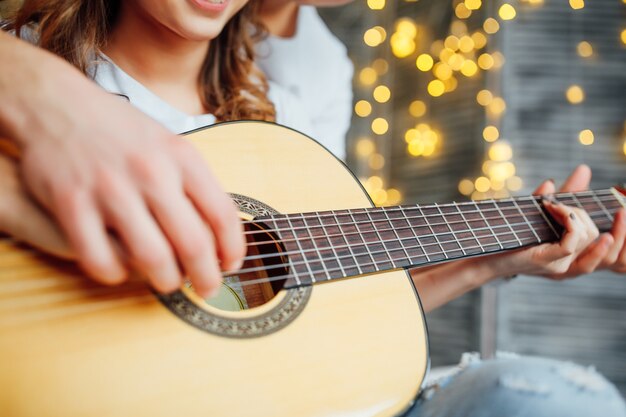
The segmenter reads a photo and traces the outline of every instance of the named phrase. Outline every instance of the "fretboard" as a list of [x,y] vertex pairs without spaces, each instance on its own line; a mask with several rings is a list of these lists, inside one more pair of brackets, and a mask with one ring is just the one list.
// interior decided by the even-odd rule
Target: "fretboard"
[[[541,197],[521,197],[517,198],[425,205],[412,205],[303,213],[271,216],[258,219],[267,225],[278,237],[289,258],[291,277],[285,284],[286,288],[308,285],[312,283],[401,268],[409,268],[519,248],[559,240],[563,229],[544,209]],[[611,189],[574,193],[562,193],[554,195],[554,199],[567,205],[584,209],[601,232],[611,228],[615,214],[622,206],[621,198]]]

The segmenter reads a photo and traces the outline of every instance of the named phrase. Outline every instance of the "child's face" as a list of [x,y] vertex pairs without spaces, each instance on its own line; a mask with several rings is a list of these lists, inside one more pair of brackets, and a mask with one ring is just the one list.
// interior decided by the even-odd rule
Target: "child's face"
[[165,28],[183,38],[191,40],[201,41],[215,39],[229,20],[246,4],[249,0],[132,0],[127,3],[142,15],[157,23],[159,28]]

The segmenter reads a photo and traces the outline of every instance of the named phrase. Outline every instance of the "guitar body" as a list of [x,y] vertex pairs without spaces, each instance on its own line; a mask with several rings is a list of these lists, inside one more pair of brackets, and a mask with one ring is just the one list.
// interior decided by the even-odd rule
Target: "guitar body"
[[[267,416],[275,417],[392,416],[401,414],[418,394],[428,367],[426,326],[418,297],[406,271],[397,270],[279,291],[274,298],[259,306],[241,311],[224,311],[206,304],[187,291],[159,299],[139,278],[119,287],[103,287],[88,281],[74,266],[57,262],[6,239],[0,245],[0,415],[15,417],[139,416],[232,417]],[[192,133],[187,137],[196,145],[227,191],[233,194],[245,219],[269,212],[292,213],[372,206],[370,200],[348,169],[314,141],[294,131],[267,123],[244,122],[224,124]]]

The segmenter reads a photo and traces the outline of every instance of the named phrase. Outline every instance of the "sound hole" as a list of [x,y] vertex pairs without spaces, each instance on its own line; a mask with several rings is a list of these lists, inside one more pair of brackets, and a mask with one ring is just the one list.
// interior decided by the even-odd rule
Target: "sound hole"
[[251,223],[245,222],[244,227],[248,250],[244,264],[241,269],[242,273],[232,276],[226,276],[219,292],[215,297],[205,300],[206,303],[221,310],[236,311],[248,309],[260,306],[274,298],[283,287],[286,280],[284,276],[288,275],[287,258],[275,235],[269,231],[267,226],[261,223]]

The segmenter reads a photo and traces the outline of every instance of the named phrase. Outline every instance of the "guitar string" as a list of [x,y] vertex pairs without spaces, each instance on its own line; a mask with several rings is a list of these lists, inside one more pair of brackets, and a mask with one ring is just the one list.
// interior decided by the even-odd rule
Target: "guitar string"
[[[466,255],[456,258],[447,258],[431,261],[423,255],[419,255],[427,260],[424,262],[413,263],[405,266],[394,266],[392,261],[384,261],[382,262],[392,264],[392,268],[383,269],[379,269],[379,263],[375,262],[359,264],[364,267],[373,266],[375,270],[355,274],[351,276],[356,277],[362,275],[371,274],[402,269],[410,269],[411,267],[433,263],[440,263],[452,260],[487,255],[494,252],[502,252],[517,249],[526,246],[538,243],[533,237],[532,241],[525,242],[521,245],[517,239],[505,241],[498,244],[494,243],[489,245],[496,246],[502,246],[502,244],[514,243],[516,246],[508,248],[502,248],[492,251],[487,251]],[[241,287],[285,280],[298,277],[293,274],[283,274],[266,278],[262,278],[237,282],[237,286]],[[305,284],[300,283],[294,287],[306,286],[316,283],[312,281]],[[330,272],[341,271],[338,267],[325,270]],[[483,250],[482,246],[473,246],[468,249],[479,249]],[[328,282],[335,278],[329,278],[319,282]],[[441,254],[445,254],[445,252],[430,253],[430,255]],[[349,269],[353,269],[360,270],[356,266],[350,266]],[[407,247],[407,249],[416,248],[421,248],[421,246],[416,246],[412,247]],[[259,269],[264,271],[271,268],[263,268]],[[325,272],[320,270],[314,272],[321,273]],[[458,251],[461,249],[454,249]],[[190,283],[191,287],[194,286]],[[289,264],[284,265],[289,266]]]
[[[466,255],[456,258],[447,258],[435,260],[434,263],[444,262],[449,260],[469,257],[474,256],[480,256],[488,254],[492,252],[499,252],[509,250],[518,249],[525,246],[541,243],[547,243],[548,241],[542,242],[538,242],[533,238],[527,238],[532,240],[522,243],[521,239],[517,239],[497,243],[487,244],[490,246],[500,246],[501,248],[494,251],[485,251],[480,243],[477,239],[470,238],[470,240],[477,240],[480,246],[473,246],[465,249],[479,249],[484,251],[482,253],[478,253]],[[376,262],[372,256],[373,263],[360,264],[360,266],[373,266],[376,270],[355,275],[360,275],[378,272],[382,272],[378,267],[379,263],[389,263],[393,267],[385,270],[404,269],[410,268],[413,265],[419,265],[433,263],[433,261],[430,261],[427,255],[445,255],[445,251],[435,252],[429,254],[419,255],[420,258],[425,258],[426,262],[399,267],[396,267],[393,258],[389,257],[389,261]],[[285,280],[292,278],[300,278],[294,274],[284,274],[268,278],[263,278],[245,281],[238,283],[242,286],[253,285],[261,283]],[[339,268],[332,268],[314,272],[321,274],[331,272],[339,271]],[[514,243],[516,246],[508,248],[501,247],[509,243]],[[424,244],[420,246],[407,247],[406,249],[424,248]],[[355,266],[348,266],[346,268],[360,270],[355,262]],[[329,281],[336,278],[329,278],[319,282]],[[281,266],[287,268],[291,264],[284,264]],[[364,253],[357,256],[367,256],[369,253]],[[269,268],[260,268],[262,272]],[[459,248],[454,251],[463,251]],[[310,282],[306,284],[312,284],[315,282]],[[303,286],[300,282],[298,286]],[[413,259],[407,259],[409,262]]]
[[[517,239],[502,242],[502,244],[514,243],[516,246],[508,248],[502,248],[492,251],[486,251],[454,258],[444,258],[431,261],[424,256],[427,262],[420,262],[403,266],[395,267],[391,261],[382,261],[393,266],[384,270],[378,269],[379,263],[375,262],[360,264],[363,267],[372,266],[377,269],[374,271],[363,272],[350,276],[356,276],[388,271],[399,269],[409,269],[414,266],[419,266],[434,263],[440,263],[457,259],[487,255],[494,252],[500,252],[517,249],[537,243],[535,239],[520,245],[519,241]],[[245,286],[284,280],[292,278],[301,278],[300,276],[289,273],[265,278],[260,278],[236,283],[241,286]],[[328,282],[334,279],[344,278],[339,276],[337,277],[331,277],[322,280],[303,283],[299,282],[295,287],[310,285],[321,282]],[[331,272],[340,271],[338,267],[314,272],[321,274],[327,272]],[[358,270],[357,266],[351,266],[347,268]],[[483,250],[482,246],[475,246],[471,248],[479,248]],[[261,268],[262,272],[269,268]],[[420,246],[416,246],[412,248],[420,248]],[[446,252],[439,252],[440,255]],[[308,274],[301,277],[305,278]],[[496,243],[490,245],[496,246]],[[226,277],[233,277],[231,275]]]
[[[323,232],[328,228],[332,227],[347,226],[354,226],[357,230],[353,232],[341,232],[337,234],[323,234],[316,236],[309,233],[310,236],[303,237],[294,232],[294,238],[286,239],[282,238],[277,240],[272,239],[247,242],[248,247],[259,246],[278,241],[283,242],[295,242],[310,241],[313,239],[319,239],[357,235],[361,236],[366,233],[383,232],[402,230],[408,229],[413,230],[419,227],[435,227],[440,226],[463,225],[473,222],[482,222],[486,223],[488,228],[506,226],[526,225],[526,220],[522,223],[511,224],[504,216],[489,217],[483,216],[479,219],[465,219],[465,214],[477,214],[468,212],[461,212],[457,213],[446,213],[450,215],[460,215],[464,220],[452,221],[446,221],[445,215],[437,214],[429,217],[441,217],[445,222],[439,223],[426,223],[419,225],[412,225],[407,220],[416,219],[422,219],[426,216],[408,216],[403,218],[387,219],[381,219],[373,221],[351,222],[323,225],[306,226],[294,228],[262,229],[255,234],[260,235],[267,236],[269,231],[282,232],[292,232],[295,230],[306,230],[308,233],[317,228],[321,228]],[[393,227],[385,229],[377,229],[373,226],[375,222],[386,222],[393,225],[393,220],[398,221],[407,221],[408,226],[397,227]],[[606,215],[603,210],[602,211],[588,212],[591,219],[598,218],[606,222]],[[502,220],[505,224],[492,226],[487,222],[491,220]],[[426,234],[419,237],[431,237],[451,232],[447,231],[430,234]],[[357,225],[372,225],[372,230],[360,230]],[[523,219],[528,217],[520,212],[520,213],[511,214],[511,217],[519,217]],[[489,211],[499,211],[496,209],[482,210],[481,213]],[[542,214],[538,210],[534,216]]]
[[[456,207],[466,205],[477,205],[491,203],[511,203],[515,204],[516,202],[533,200],[538,201],[550,196],[556,198],[566,196],[570,199],[581,197],[586,198],[591,198],[593,202],[597,202],[593,199],[594,195],[602,197],[612,197],[612,199],[598,200],[602,202],[609,202],[618,201],[610,189],[588,191],[577,193],[561,193],[537,196],[529,196],[515,197],[503,199],[495,199],[472,201],[466,201],[436,204],[418,205],[407,205],[393,206],[388,208],[384,207],[368,207],[353,209],[327,210],[319,212],[309,212],[285,214],[278,214],[274,216],[278,217],[281,216],[302,215],[304,219],[310,218],[315,219],[323,217],[332,217],[338,215],[353,213],[354,214],[360,214],[377,210],[389,212],[411,210],[409,209],[441,208]],[[241,223],[254,223],[254,220],[246,220]],[[361,213],[354,210],[363,210]]]
[[[482,222],[486,219],[489,228],[489,220],[502,220],[505,222],[504,226],[509,223],[506,217],[499,216],[493,217],[487,217],[483,216],[478,219],[467,219],[456,221],[445,222],[445,216],[439,215],[434,215],[430,217],[441,217],[444,221],[443,223],[426,223],[419,225],[412,225],[407,221],[410,226],[394,227],[386,229],[377,229],[373,226],[375,222],[386,222],[392,224],[393,220],[400,221],[414,219],[423,219],[425,216],[416,216],[392,219],[381,219],[373,221],[339,223],[335,224],[306,226],[295,228],[261,229],[255,235],[260,235],[267,236],[269,231],[284,232],[292,232],[295,230],[305,230],[308,232],[320,228],[325,231],[326,228],[344,226],[354,226],[357,230],[353,232],[341,232],[338,234],[325,234],[314,236],[309,232],[310,236],[302,237],[296,233],[294,233],[295,238],[286,239],[282,238],[278,241],[285,242],[308,241],[314,238],[321,239],[321,238],[338,237],[353,235],[361,235],[365,233],[383,232],[396,230],[413,229],[420,227],[427,227],[446,226],[462,224],[467,224],[471,222]],[[591,220],[601,218],[597,221],[613,221],[606,218],[604,211],[596,211],[588,213]],[[259,240],[247,242],[247,246],[258,246],[275,242],[275,238],[268,240]],[[372,229],[368,230],[362,230],[357,227],[359,225],[372,225]],[[520,214],[512,214],[511,217],[516,217],[527,218],[527,216]],[[434,237],[435,233],[428,235],[422,235],[422,237]],[[460,215],[463,217],[462,213],[448,213],[452,215]],[[481,211],[481,213],[488,211],[498,211],[495,209]],[[534,216],[541,215],[543,213],[538,211]],[[442,232],[436,234],[444,234],[450,232]],[[495,225],[497,227],[504,225]],[[255,236],[253,234],[247,236]]]
[[[336,246],[336,249],[347,248],[352,253],[344,255],[325,258],[309,259],[304,256],[302,261],[291,261],[286,263],[265,265],[261,267],[254,267],[246,268],[236,271],[224,271],[224,276],[228,277],[246,273],[259,272],[273,269],[293,267],[307,264],[309,265],[317,263],[322,264],[325,262],[336,261],[341,264],[340,260],[351,259],[355,261],[355,265],[343,265],[347,268],[358,268],[357,266],[368,265],[356,262],[356,257],[369,257],[373,259],[373,255],[386,255],[390,260],[382,260],[379,262],[388,262],[395,263],[394,257],[389,255],[391,251],[400,251],[403,249],[409,251],[413,249],[421,249],[423,253],[415,256],[428,258],[433,256],[444,255],[449,252],[455,251],[466,252],[469,250],[481,248],[479,238],[469,237],[455,241],[448,241],[440,244],[436,242],[414,246],[402,246],[395,249],[385,249],[358,253],[353,253],[349,248],[365,246],[361,244]],[[425,249],[429,247],[439,246],[443,249],[442,244],[456,243],[463,241],[473,241],[475,239],[479,246],[458,247],[447,251],[444,250],[432,252],[427,252]],[[279,252],[267,254],[265,258],[257,258],[261,259],[281,258],[285,255],[294,254],[303,256],[303,252],[315,252],[311,249],[305,251]],[[483,244],[487,246],[499,246],[503,249],[502,245],[511,242],[518,242],[518,239],[502,241],[494,238],[495,242]],[[394,240],[383,240],[375,242],[384,246],[385,242],[398,242]],[[535,238],[531,238],[534,243],[542,243]],[[319,249],[322,251],[331,249],[330,247]],[[325,273],[324,269],[314,272]],[[417,238],[409,238],[419,242]],[[400,261],[407,259],[403,257]]]
[[[371,224],[375,222],[389,222],[395,220],[418,219],[426,219],[436,217],[445,217],[447,215],[467,215],[483,213],[487,211],[498,211],[497,207],[485,208],[481,210],[458,211],[454,213],[443,213],[425,214],[414,216],[408,216],[393,218],[369,219],[364,221],[342,222],[338,222],[336,216],[347,215],[342,213],[338,214],[330,214],[337,223],[330,224],[308,225],[297,227],[292,227],[284,228],[278,227],[247,231],[243,234],[247,236],[253,236],[270,232],[280,232],[300,230],[309,230],[316,227],[322,227],[343,226]],[[287,217],[281,217],[278,215],[274,217],[257,218],[256,220],[241,222],[256,225],[260,223],[272,221],[276,223],[279,221],[287,221]],[[514,210],[519,211],[519,215],[523,216],[535,213],[525,213],[521,210],[531,208],[538,212],[539,211],[534,203],[527,205],[518,205],[519,209],[513,206],[504,210]],[[585,201],[579,203],[584,207],[586,205],[595,207],[600,205],[594,201]],[[306,218],[301,215],[288,215],[290,220],[305,220]],[[423,213],[422,207],[416,207],[401,210],[404,212],[419,210]],[[608,200],[603,203],[613,203],[620,204],[616,200]],[[500,216],[489,219],[504,219],[504,217]],[[604,210],[598,213],[605,216]],[[307,217],[311,218],[319,220],[319,217]],[[439,224],[433,224],[431,226],[441,225]],[[383,214],[387,211],[378,212]],[[617,208],[621,207],[621,205],[614,207]],[[468,220],[472,222],[478,220]],[[354,214],[362,214],[360,213],[351,213]],[[436,206],[431,207],[436,209]],[[427,227],[427,224],[422,225]]]
[[[426,259],[426,263],[430,263],[430,257],[444,255],[445,259],[439,259],[434,262],[438,262],[450,259],[445,254],[454,251],[463,252],[465,257],[482,255],[490,251],[484,251],[484,246],[497,246],[501,247],[495,251],[512,249],[516,249],[525,245],[533,244],[546,243],[547,241],[541,242],[532,237],[522,239],[527,241],[520,245],[522,240],[518,238],[511,240],[501,241],[496,238],[494,243],[481,244],[480,239],[488,238],[491,236],[482,236],[477,238],[471,237],[458,241],[475,240],[479,246],[470,246],[463,248],[459,247],[448,251],[438,251],[427,253],[423,248],[437,245],[441,247],[440,243],[433,243],[414,246],[405,246],[405,250],[420,249],[425,253],[416,256],[416,258],[421,258]],[[351,258],[355,260],[354,266],[348,264],[345,268],[359,270],[363,267],[372,266],[376,267],[379,263],[388,263],[395,264],[394,258],[390,256],[387,250],[366,252],[341,256],[330,259],[333,260]],[[321,264],[323,259],[309,261],[293,262],[245,269],[237,271],[224,271],[224,277],[230,277],[245,273],[260,272],[264,272],[268,270],[282,268],[286,269],[293,266],[298,266],[317,262]],[[263,282],[279,281],[290,278],[301,278],[296,274],[285,274],[266,279],[262,278],[256,280],[244,281],[250,285]],[[358,264],[356,260],[357,256],[369,257],[375,262]],[[371,255],[386,254],[390,260],[382,260],[378,262]],[[320,274],[327,272],[341,271],[341,268],[330,268],[332,269],[315,270],[314,272]],[[465,250],[480,249],[482,252],[471,254],[465,254]],[[270,257],[281,258],[285,253],[271,254]],[[509,243],[516,243],[515,247],[507,248],[503,247]],[[412,261],[404,258],[398,261]],[[453,241],[448,241],[442,243],[456,243]],[[334,279],[329,276],[325,281]],[[306,273],[305,276],[311,277],[311,274]],[[358,244],[345,246],[359,246]],[[379,272],[378,271],[372,271],[366,273]],[[397,266],[391,269],[398,269]],[[391,250],[401,250],[399,248]],[[308,250],[309,253],[314,250]]]
[[[449,243],[459,242],[467,239],[457,239],[455,235],[461,233],[468,233],[487,230],[491,231],[493,235],[479,236],[482,238],[495,238],[504,235],[532,231],[531,225],[536,225],[549,227],[547,223],[542,219],[538,221],[530,221],[523,218],[523,221],[519,223],[509,223],[508,220],[505,224],[460,230],[451,230],[429,234],[408,236],[400,238],[395,238],[384,240],[377,240],[370,242],[365,241],[354,243],[348,242],[348,239],[344,239],[349,245],[338,244],[337,246],[331,243],[330,238],[358,235],[358,237],[363,238],[363,234],[370,233],[394,232],[404,230],[415,230],[412,226],[363,231],[352,232],[340,234],[328,235],[311,236],[295,239],[289,239],[269,240],[261,242],[263,244],[272,244],[288,242],[312,242],[315,248],[308,248],[305,250],[301,250],[282,252],[283,255],[302,254],[318,250],[325,250],[338,249],[349,247],[390,242],[400,242],[407,239],[414,239],[433,238],[448,234],[455,236],[455,239],[439,243]],[[255,260],[273,257],[269,254],[265,255],[251,255],[243,258],[244,260]],[[330,246],[322,247],[317,247],[315,240],[329,239]],[[466,224],[469,222],[458,222],[442,223],[431,225],[432,226],[458,224]],[[493,233],[497,228],[507,228],[511,231],[503,230],[501,235]],[[608,223],[608,218],[597,222],[596,227],[602,222]],[[525,229],[513,229],[514,226],[525,226]],[[474,220],[488,224],[482,220]],[[596,212],[601,214],[605,216],[603,212]],[[485,218],[488,220],[497,218]],[[600,227],[606,227],[605,223]],[[470,239],[476,239],[472,236]],[[399,250],[400,248],[390,250]],[[425,227],[428,225],[418,226]]]
[[[487,227],[459,230],[453,230],[437,233],[427,234],[419,236],[407,237],[400,239],[393,239],[382,241],[371,242],[371,244],[389,242],[399,242],[404,239],[425,238],[433,238],[446,234],[452,234],[476,231],[488,230],[493,233],[494,229],[503,228],[509,228],[510,232],[505,230],[505,234],[516,234],[516,232],[526,232],[533,229],[516,230],[511,226],[528,226],[528,224],[543,224],[548,225],[546,221],[534,222],[510,223],[501,216],[496,217],[484,217],[484,220],[505,220],[504,224],[491,226],[486,221]],[[315,239],[319,239],[350,236],[357,235],[362,238],[364,233],[375,233],[374,229],[370,230],[327,235],[300,237],[296,239],[281,239],[277,241],[271,240],[259,242],[248,242],[247,247],[256,246],[281,242],[291,242],[300,241],[311,242]],[[381,232],[389,232],[409,229],[413,230],[417,227],[425,227],[448,226],[456,224],[462,224],[466,225],[473,221],[478,222],[483,222],[483,218],[480,219],[439,223],[394,228],[382,229],[376,231]],[[330,246],[326,248],[315,248],[302,251],[288,252],[283,252],[283,255],[288,254],[303,254],[319,250],[331,250]],[[256,255],[243,257],[243,260],[250,260],[261,259],[265,257],[280,257],[280,255],[271,254],[271,256]],[[603,211],[599,211],[589,213],[591,218],[601,216],[605,222],[610,222]],[[368,242],[364,242],[346,245],[332,246],[334,248],[366,246]],[[342,223],[328,226],[340,226],[345,225],[371,223],[365,222],[363,223]],[[448,213],[446,214],[461,215],[474,213],[473,212]],[[492,236],[480,236],[480,238],[498,238],[497,233]],[[424,216],[405,217],[404,219],[423,218]],[[512,217],[526,217],[521,214],[513,214]],[[404,220],[401,217],[397,219],[381,220],[376,221]],[[442,243],[456,242],[462,240],[456,239]],[[290,231],[294,229],[276,229],[280,231]],[[440,244],[436,243],[423,245],[428,246]],[[440,215],[433,215],[429,217],[443,217]],[[311,231],[309,227],[299,228]],[[496,209],[483,210],[486,211],[496,211]],[[263,230],[258,232],[267,235]],[[323,227],[321,225],[312,227]],[[34,252],[37,250],[30,250],[29,251]]]
[[[363,214],[374,212],[383,212],[392,213],[397,211],[401,212],[411,210],[437,208],[447,208],[454,207],[458,209],[459,206],[470,205],[478,206],[484,204],[510,203],[515,204],[524,201],[532,201],[539,202],[547,196],[527,196],[514,198],[459,202],[445,203],[434,205],[422,205],[395,206],[388,208],[382,207],[369,207],[354,209],[328,210],[319,212],[309,212],[271,215],[266,217],[261,217],[259,220],[278,218],[283,219],[289,216],[301,216],[297,219],[319,219],[327,217],[334,217],[338,215]],[[556,198],[566,196],[575,203],[572,199],[580,197],[593,199],[587,202],[597,204],[594,198],[594,194],[600,197],[610,197],[606,199],[597,200],[602,203],[611,202],[619,202],[615,197],[611,190],[599,190],[597,191],[589,191],[577,193],[563,193],[548,195]],[[258,222],[254,219],[250,220],[243,220],[242,224],[254,224]],[[480,212],[480,210],[466,211],[464,213]],[[534,207],[534,203],[523,207]],[[608,193],[601,196],[600,193]],[[355,210],[362,210],[361,212]]]
[[[368,256],[373,259],[372,255],[385,254],[394,263],[393,257],[390,255],[390,251],[407,250],[432,246],[438,246],[443,249],[441,244],[460,243],[458,242],[475,240],[482,247],[480,240],[489,239],[494,239],[497,243],[487,244],[502,246],[502,243],[508,243],[500,241],[498,234],[472,237],[461,239],[455,237],[456,233],[467,233],[473,230],[477,231],[484,230],[488,230],[494,233],[493,229],[504,228],[511,229],[503,234],[511,234],[519,240],[515,231],[511,226],[523,225],[528,226],[528,223],[541,225],[543,227],[549,227],[546,222],[530,222],[526,221],[521,223],[510,223],[473,229],[468,229],[460,231],[452,231],[439,233],[438,235],[451,234],[457,239],[444,242],[435,242],[428,244],[424,244],[417,246],[402,246],[401,240],[414,239],[419,242],[418,238],[435,237],[437,234],[407,237],[400,239],[390,239],[371,242],[373,244],[382,244],[384,250],[371,252],[369,249],[365,252],[355,254],[351,249],[357,247],[367,247],[367,242],[362,242],[350,244],[346,239],[347,245],[337,245],[332,247],[334,249],[341,249],[345,248],[349,250],[350,254],[342,256],[337,256],[325,259],[306,260],[305,253],[331,250],[330,246],[325,248],[317,248],[314,241],[315,248],[297,251],[277,252],[268,254],[249,256],[244,257],[244,260],[253,260],[277,258],[282,258],[286,255],[296,254],[302,256],[304,261],[279,264],[275,264],[270,267],[249,268],[237,271],[224,271],[225,276],[230,276],[238,274],[264,271],[268,269],[284,268],[317,262],[322,263],[323,261],[353,258],[356,262],[356,256]],[[387,249],[384,244],[389,242],[393,242],[400,243],[400,248]],[[425,251],[424,255],[428,260],[428,255],[434,256],[445,254],[445,251],[428,253]],[[466,248],[459,244],[459,248],[454,250],[465,252],[463,251],[479,248],[475,246]],[[400,230],[405,229],[412,229],[410,226],[405,228],[401,228],[381,230],[379,232]],[[341,236],[345,235],[331,235],[327,236],[320,236],[316,238],[323,238]],[[533,231],[530,227],[522,232]],[[606,222],[610,225],[610,221],[607,218]],[[310,241],[309,238],[300,240]],[[595,212],[601,214],[605,216],[603,212]],[[268,243],[275,243],[275,241],[268,241]],[[591,213],[592,217],[596,213]]]
[[[466,240],[475,240],[489,238],[497,239],[500,235],[494,233],[495,229],[506,229],[503,234],[512,234],[515,236],[517,232],[526,232],[534,230],[530,228],[522,230],[513,229],[514,226],[534,224],[549,226],[547,222],[543,221],[536,222],[524,220],[522,223],[510,223],[506,220],[504,224],[491,226],[485,222],[488,225],[485,227],[461,230],[451,230],[437,233],[406,237],[399,239],[392,239],[369,242],[362,242],[344,245],[339,245],[322,248],[315,247],[307,250],[296,251],[259,255],[245,256],[242,260],[254,260],[272,258],[280,258],[285,255],[295,254],[300,255],[310,252],[344,248],[348,248],[365,246],[369,243],[374,244],[381,244],[389,242],[396,242],[401,243],[401,240],[424,238],[435,238],[442,235],[447,234],[455,235],[459,233],[470,233],[473,231],[480,231],[487,230],[492,232],[492,235],[466,238],[467,239],[458,239],[442,242],[434,242],[430,244],[424,244],[423,247],[459,242]],[[358,235],[362,239],[364,233],[374,233],[375,229],[366,231],[360,231],[330,235],[308,236],[304,238],[272,240],[252,242],[248,242],[247,247],[269,244],[298,241],[312,242],[316,246],[314,239],[328,239],[336,237],[340,237],[344,238],[350,235]],[[483,222],[483,218],[475,220],[471,220],[433,224],[429,226],[449,226],[455,224],[467,224],[472,221]],[[424,224],[419,226],[410,226],[377,230],[377,232],[388,232],[408,229],[413,231],[415,227],[425,227],[429,225]],[[611,220],[605,219],[606,215],[603,211],[598,211],[589,213],[590,217],[602,216],[604,222],[610,224]],[[386,249],[382,251],[371,252],[349,255],[347,257],[361,256],[370,254],[387,253],[390,251]],[[484,220],[501,220],[504,218],[500,217],[485,217]],[[241,273],[243,271],[225,271],[230,274]],[[512,217],[516,217],[525,218],[521,214],[516,214]],[[282,264],[275,267],[285,267],[289,264]],[[293,229],[280,229],[283,231],[289,231]],[[389,250],[399,250],[402,248],[397,248]],[[338,224],[332,226],[339,226],[345,224]],[[433,252],[432,255],[441,254]],[[412,217],[415,218],[421,218],[422,216]],[[392,220],[403,220],[401,218]],[[243,272],[254,272],[247,270]],[[256,270],[259,271],[264,269],[262,268]],[[465,211],[463,214],[470,213]],[[456,215],[461,213],[452,213]],[[601,226],[599,221],[597,225]]]
[[[524,225],[538,222],[530,222],[526,221],[522,223],[510,224],[507,220],[506,224],[491,227],[489,224],[487,228],[471,229],[472,230],[490,230],[493,232],[493,228],[509,228],[510,232],[507,231],[506,234],[513,234],[518,240],[516,232],[511,226]],[[381,251],[353,254],[340,257],[334,257],[329,259],[332,260],[360,256],[364,256],[383,253],[388,256],[392,263],[394,263],[393,258],[389,254],[389,250],[385,249]],[[308,252],[319,252],[319,250],[331,250],[330,246],[326,248],[318,248],[316,247],[302,251],[283,252],[282,255],[293,254],[303,255]],[[423,247],[437,245],[441,247],[441,243],[450,243],[459,242],[463,240],[475,240],[480,244],[478,238],[471,237],[471,238],[442,242],[436,242],[420,246]],[[292,239],[290,240],[310,241],[314,238],[320,239],[325,238],[343,236],[348,234],[339,234],[337,235],[328,235],[308,237],[301,239]],[[245,257],[244,259],[250,260],[257,259],[282,257],[281,254],[268,254],[266,255],[255,255],[255,257]],[[453,234],[461,232],[469,232],[470,229],[460,231],[451,231],[428,235],[419,236],[420,238],[431,237],[444,234]],[[333,249],[348,248],[359,246],[364,246],[367,244],[363,241],[362,243],[343,245],[332,246]],[[238,273],[256,272],[268,269],[268,268],[250,268]],[[323,259],[307,261],[305,258],[304,262],[294,263],[291,264],[298,265],[313,262],[323,263]],[[403,228],[395,228],[382,230],[378,230],[378,232],[402,230],[403,229],[413,229],[411,226]],[[589,215],[592,218],[597,215],[606,216],[604,211],[590,212]],[[381,244],[387,242],[399,242],[398,238],[389,240],[372,242],[372,244]],[[283,267],[287,268],[290,264],[277,264],[272,266],[270,269]],[[514,215],[523,218],[525,217],[520,209],[520,214],[516,214]],[[459,244],[460,248],[454,250],[474,249],[474,247],[467,248],[463,248]],[[446,223],[434,224],[430,226],[454,224],[452,223]],[[603,219],[604,222],[609,222],[609,226],[613,220],[608,219]],[[401,218],[397,218],[399,219],[379,220],[377,221],[403,220]],[[464,214],[470,212],[460,212],[458,213],[445,213],[448,214]],[[502,219],[502,217],[495,218],[485,218],[485,220],[498,219]],[[363,231],[363,233],[373,233],[375,230]],[[263,242],[261,243],[272,243],[276,242],[272,240]],[[439,255],[445,252],[441,252],[439,253],[432,253],[429,255]],[[347,233],[350,234],[357,234],[361,235],[361,232]],[[409,239],[418,238],[417,237],[408,237],[403,239]],[[232,274],[236,271],[228,271],[226,273]],[[518,206],[521,208],[532,207],[530,206]],[[455,222],[466,224],[468,221]],[[336,226],[343,225],[351,223],[341,223]],[[430,216],[432,217],[436,216],[438,217],[442,215],[440,214]],[[547,225],[546,221],[538,223]],[[491,236],[483,236],[480,238],[488,238]],[[523,231],[533,231],[530,227],[529,229]],[[493,236],[498,242],[497,235]],[[402,248],[390,249],[393,250],[399,250]],[[287,240],[280,240],[280,242],[289,241]],[[405,247],[405,249],[411,249],[411,247]],[[323,227],[321,225],[313,227]],[[596,207],[598,204],[594,202]],[[489,210],[497,210],[493,208]],[[421,218],[425,216],[417,216]],[[325,271],[320,271],[318,272],[322,273]],[[312,243],[316,246],[315,242]],[[288,231],[291,229],[285,229]],[[533,197],[528,197],[532,199]]]
[[[514,233],[515,239],[504,241],[497,239],[492,243],[481,244],[480,239],[489,238],[488,236],[475,238],[471,237],[460,239],[457,241],[435,242],[427,244],[419,244],[416,246],[403,246],[393,249],[389,249],[385,248],[377,251],[370,251],[359,253],[354,253],[349,248],[357,246],[365,246],[361,244],[336,246],[335,249],[348,248],[352,253],[340,256],[335,256],[328,258],[308,259],[302,255],[303,260],[297,262],[291,261],[286,263],[266,265],[259,267],[246,268],[236,271],[225,271],[224,276],[229,277],[245,273],[261,272],[273,269],[286,268],[304,265],[309,265],[317,263],[324,265],[330,261],[337,261],[338,266],[341,264],[340,260],[347,259],[353,259],[355,262],[354,266],[350,265],[342,265],[344,268],[354,268],[358,269],[366,264],[357,263],[356,257],[369,257],[374,260],[373,255],[378,255],[385,254],[390,260],[381,260],[380,262],[385,262],[397,263],[391,255],[389,251],[396,251],[417,249],[421,249],[423,253],[415,256],[428,259],[434,256],[444,255],[449,252],[456,251],[464,253],[473,249],[481,249],[485,246],[500,246],[500,249],[506,249],[502,245],[513,242],[518,243],[523,239],[533,239],[527,243],[535,243],[539,244],[547,241],[539,241],[534,237],[523,238],[519,239]],[[460,245],[456,248],[444,251],[442,245],[461,242],[459,241],[476,241],[479,246],[472,246],[464,247]],[[289,252],[277,253],[268,254],[262,259],[281,258]],[[439,245],[441,251],[427,252],[425,248]],[[291,254],[304,255],[305,252],[316,252],[315,248],[303,251],[290,252]],[[377,241],[376,244],[380,244],[384,246],[384,242],[398,242],[395,240],[389,240],[385,241]],[[325,269],[313,271],[322,274],[327,270]],[[331,249],[331,247],[318,249],[322,251]],[[406,258],[402,258],[397,260],[402,262]],[[408,238],[415,240],[419,242],[417,238]],[[546,228],[544,231],[550,230]]]

